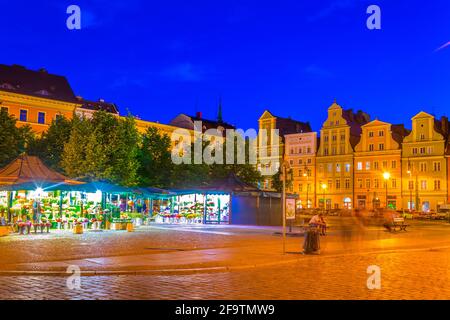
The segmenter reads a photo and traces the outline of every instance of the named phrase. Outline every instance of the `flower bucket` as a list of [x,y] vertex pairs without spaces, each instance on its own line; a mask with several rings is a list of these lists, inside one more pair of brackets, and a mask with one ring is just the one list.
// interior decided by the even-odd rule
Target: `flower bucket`
[[73,229],[73,233],[76,234],[83,234],[83,225],[81,224],[76,224]]
[[133,223],[127,223],[126,226],[126,230],[129,232],[133,232],[134,230],[134,228]]

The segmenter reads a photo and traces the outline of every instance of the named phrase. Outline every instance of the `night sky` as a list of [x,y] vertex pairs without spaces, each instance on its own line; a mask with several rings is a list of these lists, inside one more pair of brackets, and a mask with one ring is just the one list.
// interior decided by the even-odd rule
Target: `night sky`
[[[438,116],[450,114],[450,47],[443,46],[450,41],[450,0],[418,1],[387,0],[383,1],[344,0],[248,1],[210,1],[79,0],[13,1],[1,0],[0,15],[1,38],[0,63],[23,65],[30,69],[46,68],[49,72],[64,75],[68,78],[76,94],[88,99],[103,99],[117,104],[124,115],[127,109],[144,119],[166,123],[179,113],[193,114],[200,110],[206,118],[216,118],[218,100],[222,96],[224,120],[245,129],[257,126],[257,120],[265,108],[277,115],[311,122],[314,130],[319,130],[326,116],[326,109],[335,98],[344,108],[363,109],[373,118],[410,126],[410,118],[421,109]],[[80,5],[82,13],[82,30],[74,31],[66,29],[66,7],[71,4]],[[371,3],[381,6],[381,30],[368,30],[366,26],[366,9]]]

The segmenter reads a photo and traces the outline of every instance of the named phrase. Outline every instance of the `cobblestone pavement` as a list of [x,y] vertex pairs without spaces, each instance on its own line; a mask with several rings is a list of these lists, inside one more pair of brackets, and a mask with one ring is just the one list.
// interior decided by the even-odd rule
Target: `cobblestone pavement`
[[[450,250],[429,250],[376,254],[355,254],[339,256],[307,256],[301,262],[268,268],[254,268],[231,272],[160,276],[151,275],[89,276],[81,277],[81,289],[68,289],[66,285],[67,277],[27,276],[0,277],[0,299],[7,299],[259,299],[450,299],[450,271],[449,264]],[[366,268],[370,265],[378,265],[381,269],[381,289],[368,290],[366,284],[368,276]]]

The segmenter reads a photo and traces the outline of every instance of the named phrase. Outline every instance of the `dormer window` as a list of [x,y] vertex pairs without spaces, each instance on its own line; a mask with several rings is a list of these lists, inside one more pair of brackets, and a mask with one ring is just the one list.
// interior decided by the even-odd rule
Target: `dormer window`
[[44,90],[40,90],[34,93],[41,95],[48,96],[50,95],[50,94],[47,90],[43,89]]
[[2,83],[0,86],[0,88],[10,90],[16,90],[16,88],[12,85],[8,83]]

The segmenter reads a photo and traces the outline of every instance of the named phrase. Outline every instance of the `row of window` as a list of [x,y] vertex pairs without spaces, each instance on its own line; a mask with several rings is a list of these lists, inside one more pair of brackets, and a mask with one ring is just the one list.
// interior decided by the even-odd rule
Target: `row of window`
[[310,147],[291,147],[290,149],[290,153],[291,155],[298,154],[312,154],[312,148]]
[[[371,162],[372,161],[366,161],[365,163],[361,162],[357,162],[357,170],[360,171],[364,169],[367,170],[378,170],[380,169],[380,165],[379,161],[375,161]],[[384,169],[389,169],[389,161],[382,161],[381,164],[381,168]],[[397,167],[397,160],[393,160],[391,161],[390,162],[390,168],[392,169],[396,169]]]
[[[423,190],[428,190],[428,181],[426,180],[422,180],[419,182],[418,180],[417,184],[419,184],[417,187],[417,189],[420,185],[420,189]],[[440,191],[441,189],[441,181],[439,180],[434,180],[434,191]],[[412,191],[413,190],[416,188],[415,186],[416,182],[412,180],[411,179],[408,183],[408,189]]]
[[[357,185],[356,183],[357,188],[361,189],[363,188],[370,189],[372,188],[377,189],[382,188],[386,188],[386,182],[385,180],[379,181],[381,180],[377,178],[373,179],[373,185],[371,179],[365,179],[365,181],[364,182],[361,178],[357,179]],[[388,184],[388,187],[393,188],[397,188],[397,179],[393,178],[391,179],[390,180],[390,187]]]
[[[24,109],[20,109],[19,116],[19,121],[24,122],[28,122],[28,110]],[[37,115],[37,123],[41,124],[45,124],[46,122],[46,113],[44,112],[38,112]],[[1,107],[1,110],[6,112],[10,112],[9,111],[8,107]]]
[[[355,188],[368,190],[373,189],[385,189],[387,181],[377,178],[373,179],[366,179],[364,180],[360,178],[356,180]],[[411,179],[408,183],[408,190],[414,190],[417,188],[424,191],[428,190],[441,191],[441,180],[434,180],[433,183],[432,189],[429,189],[428,182],[427,180],[422,180],[417,182],[418,186],[415,186],[416,182]],[[341,179],[333,180],[328,180],[325,185],[321,180],[318,185],[322,192],[333,189],[337,190],[341,190]],[[399,187],[398,180],[394,178],[389,180],[388,188],[392,188],[395,189]],[[349,178],[344,180],[344,185],[342,186],[346,189],[351,189],[351,181]],[[299,184],[299,189],[301,193],[303,184]]]
[[417,148],[419,147],[413,147],[411,150],[413,155],[423,154],[422,155],[428,154],[432,154],[433,152],[433,148],[431,147],[423,147]]
[[[342,164],[338,163],[334,164],[330,163],[326,164],[327,172],[331,173],[333,172],[333,168],[334,166],[334,171],[338,173],[342,172],[342,171],[344,168],[345,172],[349,173],[351,169],[351,164],[347,163],[343,165],[345,166],[342,168]],[[323,173],[324,169],[324,167],[323,165],[319,165],[318,169],[319,173]]]
[[[297,163],[299,164],[297,165],[301,165],[305,163],[306,164],[310,164],[312,163],[312,159],[311,158],[307,158],[309,159],[306,159],[306,161],[303,161],[303,159],[299,159]],[[292,167],[294,164],[294,160],[292,159],[290,159],[289,162]]]

